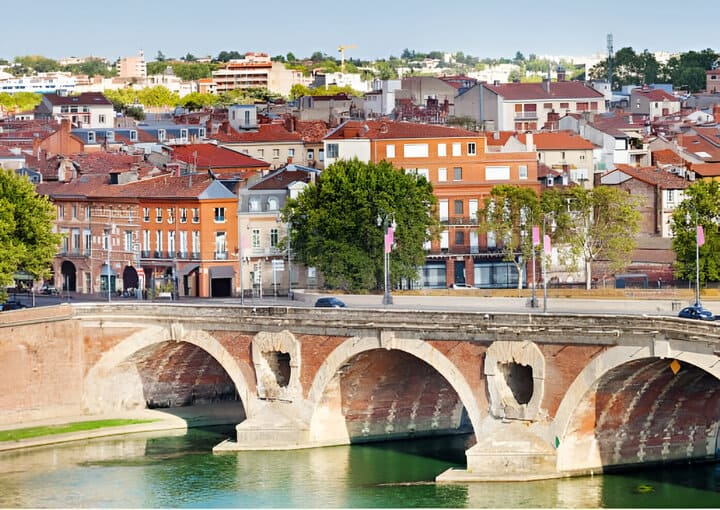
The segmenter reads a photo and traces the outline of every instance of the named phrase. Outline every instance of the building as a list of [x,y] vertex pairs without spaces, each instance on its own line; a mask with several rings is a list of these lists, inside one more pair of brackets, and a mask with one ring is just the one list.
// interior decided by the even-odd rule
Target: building
[[483,130],[493,131],[498,130],[533,131],[541,129],[555,118],[570,113],[585,113],[595,114],[605,112],[605,99],[603,94],[581,82],[571,81],[563,81],[551,82],[546,80],[541,83],[479,83],[457,96],[454,102],[454,114],[458,117],[467,117],[476,121]]
[[55,94],[46,94],[42,96],[41,102],[35,109],[35,118],[41,120],[55,120],[68,119],[74,127],[85,128],[113,128],[115,114],[112,103],[101,93],[93,92],[87,92],[77,95]]
[[678,113],[681,107],[681,103],[679,99],[659,88],[639,87],[632,90],[630,94],[630,108],[633,113],[638,113],[647,115],[651,121],[661,117],[666,117]]
[[257,129],[237,131],[231,128],[226,122],[217,132],[212,134],[211,138],[217,141],[220,146],[240,152],[257,159],[265,161],[269,164],[270,169],[276,169],[289,163],[308,164],[304,148],[304,144],[301,134],[296,131],[289,131],[284,124],[258,124]]
[[[243,278],[242,288],[246,296],[288,295],[292,288],[316,288],[321,282],[315,268],[307,268],[292,260],[292,246],[287,247],[288,234],[291,226],[282,222],[280,212],[288,198],[295,198],[320,174],[317,169],[290,164],[272,172],[240,189],[238,193],[238,218],[241,235]],[[281,249],[281,244],[285,244],[285,249]]]
[[525,143],[528,151],[536,150],[538,161],[552,169],[567,173],[569,182],[580,184],[589,189],[593,186],[594,170],[594,152],[596,147],[590,142],[572,131],[560,131],[556,132],[543,132],[523,134],[518,134],[518,139]]
[[369,121],[346,121],[324,138],[326,166],[342,159],[347,160],[358,157],[359,161],[377,163],[385,159],[396,167],[424,177],[431,182],[438,201],[439,218],[443,228],[440,239],[427,245],[427,259],[422,271],[421,286],[443,288],[454,283],[465,283],[482,288],[505,287],[517,287],[518,274],[512,262],[503,261],[496,249],[497,245],[493,236],[480,235],[477,230],[477,215],[493,187],[500,184],[527,186],[539,192],[540,186],[537,175],[537,156],[534,151],[518,152],[490,152],[486,150],[486,137],[478,132],[441,126],[401,122]]
[[147,66],[144,58],[144,54],[141,50],[138,56],[123,57],[119,59],[116,65],[117,74],[120,79],[133,79],[144,80],[147,76]]
[[220,94],[234,89],[257,88],[264,88],[274,93],[285,96],[289,96],[292,85],[297,84],[303,84],[307,81],[303,77],[301,71],[287,69],[283,63],[272,61],[267,53],[256,53],[248,52],[243,59],[229,61],[224,68],[213,71],[212,76],[214,80],[216,93]]

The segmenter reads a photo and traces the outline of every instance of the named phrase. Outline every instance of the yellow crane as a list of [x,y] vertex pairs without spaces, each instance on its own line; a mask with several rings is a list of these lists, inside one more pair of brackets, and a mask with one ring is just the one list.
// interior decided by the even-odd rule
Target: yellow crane
[[345,50],[347,49],[356,48],[357,46],[353,44],[349,44],[351,45],[340,45],[338,48],[341,58],[341,72],[344,73],[345,71]]

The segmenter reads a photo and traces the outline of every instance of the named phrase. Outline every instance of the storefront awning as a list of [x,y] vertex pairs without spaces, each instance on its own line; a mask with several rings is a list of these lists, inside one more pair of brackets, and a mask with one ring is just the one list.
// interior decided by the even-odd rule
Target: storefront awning
[[15,280],[28,281],[34,281],[34,277],[31,273],[24,271],[16,271],[13,275],[13,279]]
[[178,277],[182,277],[190,273],[199,269],[201,265],[193,263],[189,263],[181,267],[178,271]]
[[233,278],[234,276],[234,268],[231,266],[214,266],[209,268],[210,274],[210,279]]

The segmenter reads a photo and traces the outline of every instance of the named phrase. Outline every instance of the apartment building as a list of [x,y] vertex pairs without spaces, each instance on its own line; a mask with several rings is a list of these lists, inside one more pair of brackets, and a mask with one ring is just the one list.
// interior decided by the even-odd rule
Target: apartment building
[[303,78],[301,71],[287,69],[283,63],[272,61],[267,53],[256,53],[248,52],[243,59],[230,60],[224,68],[213,71],[214,89],[218,94],[236,89],[255,88],[264,88],[287,97],[293,84],[303,84],[308,81]]
[[101,93],[93,92],[87,92],[78,95],[54,94],[44,94],[40,103],[35,109],[35,118],[41,120],[57,120],[68,119],[74,127],[83,128],[113,128],[115,114],[112,103]]
[[431,182],[439,205],[439,219],[444,227],[440,239],[426,245],[427,253],[421,284],[427,287],[444,288],[454,283],[466,283],[481,288],[504,287],[516,287],[518,275],[512,263],[502,260],[496,249],[496,240],[491,236],[479,234],[477,230],[477,214],[493,187],[500,184],[527,186],[539,192],[540,185],[537,175],[537,157],[535,151],[517,152],[490,152],[486,150],[486,137],[477,132],[441,126],[387,121],[346,121],[324,138],[325,157],[327,166],[338,160],[357,158],[361,161],[376,163],[385,159],[398,168],[423,176]]
[[144,54],[141,50],[138,56],[123,57],[118,60],[116,67],[118,77],[122,79],[137,79],[144,80],[147,76],[147,66],[144,58]]

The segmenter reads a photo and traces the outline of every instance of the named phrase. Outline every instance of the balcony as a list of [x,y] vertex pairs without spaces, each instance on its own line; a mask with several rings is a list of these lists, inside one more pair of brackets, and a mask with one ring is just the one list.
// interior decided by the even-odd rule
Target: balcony
[[227,260],[228,258],[228,252],[224,251],[226,252],[215,252],[214,255],[214,259],[217,260]]
[[530,120],[538,120],[538,115],[536,111],[526,111],[522,112],[514,112],[514,119],[515,121]]
[[190,259],[193,260],[200,260],[200,253],[198,252],[191,252],[190,255]]
[[443,219],[441,222],[442,225],[465,226],[477,226],[478,222],[477,217],[455,216]]

